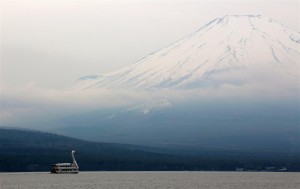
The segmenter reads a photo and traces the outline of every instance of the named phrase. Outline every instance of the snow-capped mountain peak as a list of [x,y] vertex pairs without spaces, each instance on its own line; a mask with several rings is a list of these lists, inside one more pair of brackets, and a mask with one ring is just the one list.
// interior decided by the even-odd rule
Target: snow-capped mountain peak
[[[261,65],[266,65],[270,67],[269,72],[271,73],[274,67],[279,67],[284,74],[295,76],[299,68],[300,50],[300,37],[299,32],[295,32],[272,19],[258,15],[259,16],[247,15],[242,16],[234,15],[215,19],[204,26],[195,32],[168,46],[125,68],[99,76],[87,77],[83,80],[78,81],[74,88],[76,89],[107,88],[141,89],[143,90],[169,88],[197,88],[205,86],[215,85],[236,79],[232,76],[228,76],[223,80],[216,80],[218,74],[234,70],[242,70],[246,72],[248,68],[254,68]],[[246,82],[244,78],[243,82]]]

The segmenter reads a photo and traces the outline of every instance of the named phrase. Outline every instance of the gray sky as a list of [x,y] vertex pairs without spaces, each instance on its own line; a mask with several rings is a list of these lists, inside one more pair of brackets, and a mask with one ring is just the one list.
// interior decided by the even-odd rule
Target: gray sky
[[272,18],[294,30],[300,31],[300,1],[193,1],[112,1],[76,0],[1,0],[1,84],[9,85],[22,86],[32,83],[38,86],[48,88],[66,88],[71,86],[80,76],[104,73],[131,64],[153,52],[193,32],[213,19],[226,15],[243,14],[263,15]]

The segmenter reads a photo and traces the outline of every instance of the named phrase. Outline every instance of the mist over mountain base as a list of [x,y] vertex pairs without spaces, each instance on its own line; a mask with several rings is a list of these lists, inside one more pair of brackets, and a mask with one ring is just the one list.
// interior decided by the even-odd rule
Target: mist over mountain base
[[99,110],[65,118],[62,122],[69,126],[58,128],[51,131],[58,133],[87,140],[122,143],[175,148],[182,149],[186,148],[191,149],[207,149],[216,150],[231,149],[241,151],[263,151],[288,153],[292,154],[300,151],[299,145],[300,143],[299,126],[300,118],[298,102],[291,100],[268,99],[258,100],[244,98],[240,99],[207,98],[200,101],[195,101],[191,100],[183,103],[169,102],[172,106],[164,103],[160,103],[161,107],[153,109],[153,104],[145,104],[136,108],[130,108],[125,110]]

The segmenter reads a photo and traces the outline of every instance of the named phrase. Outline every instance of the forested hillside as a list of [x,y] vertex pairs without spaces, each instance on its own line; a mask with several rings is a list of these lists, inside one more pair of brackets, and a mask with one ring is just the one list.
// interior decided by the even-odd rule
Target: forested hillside
[[275,171],[285,166],[290,171],[300,171],[299,153],[292,156],[276,155],[259,154],[233,151],[225,151],[204,149],[198,152],[191,149],[166,149],[129,145],[119,144],[99,143],[79,140],[54,134],[26,130],[6,129],[0,129],[0,172],[19,171],[50,171],[50,165],[59,162],[71,162],[71,150],[76,149],[76,159],[80,167],[80,171],[121,170],[210,170],[234,170],[238,167],[242,167],[246,170],[263,170],[267,167],[275,167]]

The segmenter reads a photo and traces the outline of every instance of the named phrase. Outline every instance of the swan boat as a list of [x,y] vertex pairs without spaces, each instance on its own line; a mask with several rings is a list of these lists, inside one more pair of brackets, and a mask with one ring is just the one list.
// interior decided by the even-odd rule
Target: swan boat
[[51,173],[58,173],[56,174],[69,173],[74,174],[79,173],[79,167],[75,159],[74,153],[75,155],[75,150],[71,150],[73,151],[71,152],[73,161],[72,163],[60,163],[52,164],[51,167]]

